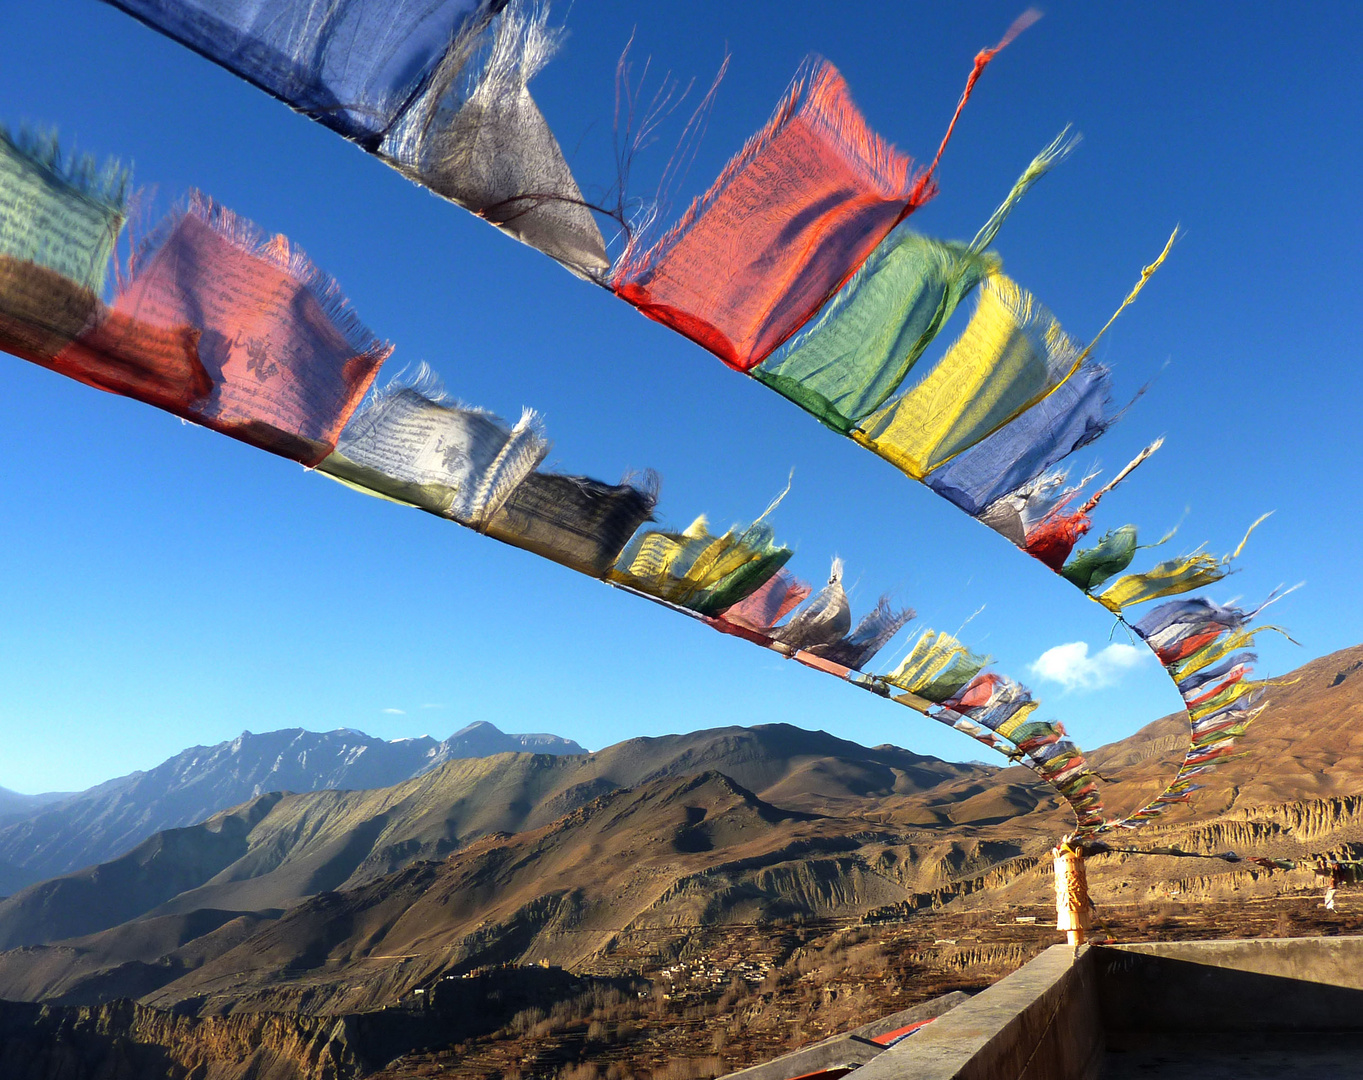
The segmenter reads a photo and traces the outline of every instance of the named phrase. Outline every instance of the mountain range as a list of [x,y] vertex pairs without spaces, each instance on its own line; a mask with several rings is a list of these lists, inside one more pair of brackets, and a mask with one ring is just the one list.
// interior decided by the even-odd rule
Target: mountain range
[[489,722],[472,723],[441,742],[427,736],[385,742],[349,728],[322,733],[291,728],[262,734],[243,733],[234,740],[185,750],[152,769],[131,773],[78,793],[30,796],[0,791],[0,896],[28,885],[117,857],[154,833],[199,823],[223,810],[269,792],[386,788],[452,761],[518,751],[552,754],[582,754],[586,751],[574,741],[547,734],[505,734]]
[[[945,904],[1045,906],[1050,888],[1048,849],[1073,821],[1048,790],[1023,769],[949,763],[892,747],[865,748],[822,732],[769,725],[630,740],[594,753],[564,756],[523,753],[450,761],[384,789],[260,795],[188,827],[161,831],[113,860],[25,888],[0,905],[0,997],[83,1005],[123,998],[200,1015],[242,1012],[352,1014],[407,1001],[415,990],[486,964],[546,962],[605,975],[624,973],[643,956],[674,956],[697,928],[827,918],[889,919]],[[1141,842],[1298,858],[1316,849],[1363,854],[1363,645],[1310,662],[1275,685],[1239,756],[1208,776],[1196,803],[1141,831]],[[1238,898],[1286,887],[1313,888],[1309,869],[1267,879],[1250,867],[1118,855],[1094,858],[1089,881],[1100,904],[1160,896],[1170,887]],[[1158,719],[1132,737],[1094,751],[1110,810],[1129,810],[1155,794],[1176,768],[1186,741],[1186,717]]]
[[266,793],[191,826],[158,832],[118,858],[27,887],[0,903],[0,950],[88,934],[134,919],[178,915],[202,909],[239,912],[283,910],[316,893],[359,887],[418,861],[440,859],[482,837],[539,829],[605,795],[643,785],[713,772],[798,812],[827,814],[830,806],[919,795],[953,781],[982,787],[997,769],[949,763],[892,747],[869,749],[821,732],[808,732],[784,724],[751,728],[723,728],[682,735],[628,740],[593,754],[559,756],[521,753],[451,761],[394,786],[356,791],[328,790],[297,794]]

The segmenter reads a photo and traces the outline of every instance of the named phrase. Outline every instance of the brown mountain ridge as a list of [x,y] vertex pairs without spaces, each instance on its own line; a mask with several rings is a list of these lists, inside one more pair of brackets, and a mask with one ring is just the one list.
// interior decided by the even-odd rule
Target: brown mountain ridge
[[[777,726],[637,740],[573,759],[520,754],[452,764],[414,781],[379,791],[264,796],[192,828],[161,835],[115,862],[28,889],[0,905],[0,933],[23,946],[0,954],[0,997],[88,1004],[125,997],[181,1013],[365,1014],[412,999],[414,992],[487,964],[549,962],[585,976],[613,977],[663,964],[706,928],[790,925],[801,920],[885,921],[933,908],[1045,910],[1050,886],[1045,852],[1072,820],[1024,770],[957,766],[886,747],[868,750],[826,735]],[[1265,712],[1244,742],[1249,754],[1212,773],[1196,804],[1133,836],[1138,843],[1301,856],[1312,850],[1363,851],[1363,747],[1353,733],[1363,708],[1363,645],[1309,662],[1268,692]],[[1167,896],[1240,896],[1312,886],[1309,873],[1273,877],[1227,863],[1119,855],[1094,858],[1091,877],[1099,908]],[[1168,780],[1181,755],[1187,719],[1173,716],[1094,753],[1112,810],[1138,806]]]

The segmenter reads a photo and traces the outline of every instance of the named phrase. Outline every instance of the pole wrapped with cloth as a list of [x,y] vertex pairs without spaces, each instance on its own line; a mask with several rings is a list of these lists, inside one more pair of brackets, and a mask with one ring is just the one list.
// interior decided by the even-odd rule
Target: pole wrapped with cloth
[[1057,929],[1065,932],[1069,946],[1076,946],[1085,943],[1087,930],[1092,926],[1092,903],[1088,894],[1083,850],[1068,840],[1064,840],[1052,851],[1055,878]]

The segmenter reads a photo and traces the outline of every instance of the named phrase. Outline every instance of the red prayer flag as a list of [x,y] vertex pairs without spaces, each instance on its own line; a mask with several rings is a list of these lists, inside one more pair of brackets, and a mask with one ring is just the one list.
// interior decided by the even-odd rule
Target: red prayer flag
[[611,280],[612,290],[647,316],[694,340],[736,370],[750,371],[810,319],[856,270],[892,228],[936,194],[935,171],[975,83],[994,56],[1040,15],[1031,9],[1018,19],[995,47],[979,52],[949,127],[930,167],[912,174],[912,161],[870,129],[836,68],[825,60],[812,60],[803,68],[767,126],[753,137],[709,189],[658,242],[644,251],[635,237],[619,261]]
[[665,236],[647,251],[626,250],[611,282],[616,293],[647,315],[699,343],[736,370],[749,371],[803,324],[863,261],[893,226],[932,194],[929,184],[913,184],[910,160],[870,130],[853,103],[842,75],[827,61],[817,61],[801,73],[767,127],[753,137],[712,186]]
[[253,226],[195,192],[186,211],[172,217],[140,252],[130,280],[113,303],[75,343],[60,353],[51,366],[89,383],[140,399],[212,429],[312,467],[333,451],[336,439],[391,351],[358,322],[334,281],[322,274],[282,235],[265,241]]

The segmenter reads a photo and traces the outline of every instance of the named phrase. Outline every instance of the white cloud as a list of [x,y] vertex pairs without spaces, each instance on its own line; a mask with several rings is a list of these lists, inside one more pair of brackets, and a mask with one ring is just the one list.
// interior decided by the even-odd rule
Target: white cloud
[[395,715],[406,715],[406,711],[402,709],[394,708],[389,707],[382,710],[384,714]]
[[1113,643],[1091,656],[1086,642],[1072,642],[1049,648],[1031,666],[1031,671],[1040,679],[1061,684],[1065,690],[1091,690],[1114,685],[1129,671],[1147,661],[1151,655],[1147,650],[1125,643]]

